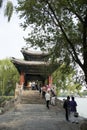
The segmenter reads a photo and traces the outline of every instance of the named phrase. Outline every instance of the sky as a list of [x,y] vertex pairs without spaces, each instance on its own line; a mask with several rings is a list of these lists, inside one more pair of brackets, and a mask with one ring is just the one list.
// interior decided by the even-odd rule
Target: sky
[[24,41],[23,37],[27,37],[28,31],[23,31],[23,29],[24,28],[20,27],[20,24],[21,20],[20,20],[15,12],[13,14],[10,22],[8,22],[6,17],[5,17],[3,12],[3,8],[1,9],[0,10],[0,59],[3,59],[12,57],[19,58],[23,58],[23,56],[21,52],[21,48],[25,46],[26,46],[26,42]]

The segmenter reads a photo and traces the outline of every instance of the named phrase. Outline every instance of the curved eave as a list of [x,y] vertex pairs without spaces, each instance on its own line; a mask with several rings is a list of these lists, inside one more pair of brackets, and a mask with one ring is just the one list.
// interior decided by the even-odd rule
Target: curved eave
[[31,65],[39,66],[42,65],[49,66],[49,62],[47,62],[39,61],[41,62],[37,61],[27,61],[13,58],[11,58],[11,61],[14,63],[21,65],[26,65],[24,66],[28,65],[32,66]]
[[37,61],[45,61],[46,60],[47,62],[47,58],[49,54],[47,52],[35,51],[31,51],[23,49],[21,51],[23,55],[25,60],[32,61],[32,60]]
[[40,75],[46,77],[46,73],[48,76],[49,70],[48,71],[49,66],[49,63],[45,62],[30,61],[26,61],[13,58],[11,58],[11,62],[14,64],[17,69],[19,73],[24,72],[25,74],[32,75]]
[[33,57],[33,55],[38,56],[48,56],[48,53],[47,52],[37,51],[33,51],[29,50],[31,51],[24,49],[22,49],[21,52],[28,55],[32,55]]

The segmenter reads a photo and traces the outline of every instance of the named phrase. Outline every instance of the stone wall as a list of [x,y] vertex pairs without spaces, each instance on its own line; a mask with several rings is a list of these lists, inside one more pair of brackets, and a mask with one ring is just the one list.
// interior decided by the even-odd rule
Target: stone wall
[[22,86],[18,84],[16,84],[16,86],[14,98],[10,99],[12,100],[7,101],[7,100],[2,103],[0,109],[0,114],[2,114],[7,111],[13,108],[15,108],[16,105],[21,102],[22,88]]

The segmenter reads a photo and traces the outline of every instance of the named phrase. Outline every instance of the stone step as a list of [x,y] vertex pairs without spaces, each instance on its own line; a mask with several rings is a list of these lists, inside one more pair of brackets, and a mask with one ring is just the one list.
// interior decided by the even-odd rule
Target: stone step
[[26,90],[28,91],[23,91],[21,99],[21,103],[24,104],[44,104],[45,103],[45,99],[43,99],[39,92],[40,91],[34,90]]

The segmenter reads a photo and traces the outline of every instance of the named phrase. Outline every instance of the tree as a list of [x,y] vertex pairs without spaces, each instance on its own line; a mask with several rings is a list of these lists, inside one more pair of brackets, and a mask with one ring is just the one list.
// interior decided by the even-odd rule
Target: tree
[[13,91],[13,94],[16,86],[16,81],[17,83],[19,79],[19,75],[15,67],[10,61],[9,59],[3,59],[5,60],[0,60],[0,94],[4,95],[8,95],[12,93]]
[[36,46],[42,48],[40,49],[45,49],[49,51],[50,51],[54,58],[59,58],[62,63],[65,62],[69,65],[73,62],[74,64],[78,64],[82,70],[83,71],[86,83],[87,83],[87,1],[85,0],[57,0],[28,0],[18,0],[18,2],[17,11],[20,12],[20,18],[24,18],[24,22],[20,25],[25,29],[30,26],[32,29],[28,36],[28,38],[25,38],[27,44],[29,44],[32,46]]
[[[4,14],[4,15],[8,17],[8,23],[10,21],[13,11],[13,3],[9,0],[8,0],[5,7]],[[5,4],[5,1],[4,0],[0,0],[0,9],[2,6],[4,1]]]
[[55,71],[54,72],[52,75],[53,79],[53,83],[57,85],[56,86],[59,92],[61,91],[59,90],[63,90],[63,92],[67,90],[68,93],[69,91],[69,94],[75,93],[79,93],[79,91],[80,91],[82,86],[81,85],[80,83],[76,81],[75,74],[76,73],[75,70],[73,70],[72,66],[69,66],[67,69],[67,65],[64,63]]

